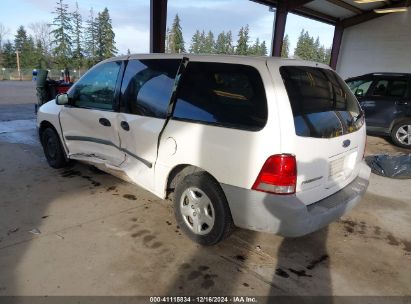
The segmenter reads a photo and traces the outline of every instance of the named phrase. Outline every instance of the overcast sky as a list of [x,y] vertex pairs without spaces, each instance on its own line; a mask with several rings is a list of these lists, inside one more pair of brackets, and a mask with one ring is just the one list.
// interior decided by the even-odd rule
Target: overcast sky
[[[168,0],[167,23],[170,27],[175,14],[179,14],[187,49],[196,29],[208,31],[213,31],[215,35],[222,31],[232,30],[234,43],[236,42],[238,32],[241,26],[248,24],[250,28],[250,37],[252,42],[258,37],[266,42],[270,50],[274,13],[270,12],[268,7],[246,0]],[[149,49],[149,8],[150,0],[78,0],[79,5],[84,21],[87,17],[92,6],[96,13],[107,7],[111,16],[117,45],[120,53],[126,53],[128,48],[133,53],[147,53]],[[7,38],[13,40],[18,26],[23,25],[27,28],[30,23],[41,21],[49,23],[53,20],[52,12],[57,0],[1,0],[0,22],[11,30]],[[293,51],[298,37],[303,28],[309,31],[312,36],[319,36],[321,44],[330,47],[332,42],[333,32],[332,26],[294,15],[290,13],[287,20],[286,32],[289,36],[291,41],[291,51]],[[75,0],[65,0],[71,11],[75,6]]]

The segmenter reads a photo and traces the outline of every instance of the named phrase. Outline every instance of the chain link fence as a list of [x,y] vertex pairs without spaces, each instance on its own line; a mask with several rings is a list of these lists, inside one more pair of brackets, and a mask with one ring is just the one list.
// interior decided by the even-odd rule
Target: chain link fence
[[[20,72],[16,69],[6,68],[0,68],[0,80],[35,80],[35,76],[33,76],[33,69],[21,69]],[[73,82],[77,81],[88,69],[69,69],[71,81]],[[62,74],[63,70],[53,69],[48,69],[48,78],[58,81],[58,80],[62,79]]]

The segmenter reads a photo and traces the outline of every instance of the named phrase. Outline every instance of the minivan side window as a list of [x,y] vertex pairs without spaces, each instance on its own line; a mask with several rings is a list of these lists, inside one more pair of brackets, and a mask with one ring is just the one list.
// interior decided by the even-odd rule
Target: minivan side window
[[254,68],[250,66],[236,64],[201,62],[189,62],[182,79],[178,92],[173,117],[178,120],[190,121],[228,127],[255,131],[261,129],[265,126],[267,119],[267,104],[264,86],[259,72]]
[[177,59],[146,59],[142,60],[130,60],[127,65],[121,89],[121,109],[127,113],[158,118],[165,118],[167,111],[175,77],[181,60]]
[[113,110],[113,101],[117,79],[122,61],[114,61],[97,65],[85,74],[74,86],[69,95],[73,100],[74,106],[79,107],[107,110]]

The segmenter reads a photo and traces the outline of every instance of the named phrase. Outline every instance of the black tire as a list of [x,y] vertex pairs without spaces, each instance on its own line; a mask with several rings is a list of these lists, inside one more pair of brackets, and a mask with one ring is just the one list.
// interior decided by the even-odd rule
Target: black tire
[[[411,131],[411,119],[405,119],[395,124],[391,132],[391,138],[395,145],[396,145],[400,147],[411,149],[411,141],[407,141],[409,137],[402,140],[399,137],[398,131],[401,129],[405,131]],[[404,133],[405,134],[404,132],[400,133],[400,134]]]
[[41,142],[43,147],[44,153],[48,163],[52,167],[57,169],[65,167],[69,164],[65,156],[65,153],[61,143],[58,135],[54,129],[50,128],[46,128],[41,135]]
[[[230,210],[223,191],[218,182],[205,172],[200,172],[186,176],[176,187],[174,198],[174,208],[175,216],[179,226],[190,239],[202,245],[210,246],[218,243],[228,237],[234,228]],[[207,210],[212,210],[214,221],[212,228],[208,227],[203,231],[200,232],[206,234],[196,234],[189,225],[190,216],[184,216],[183,214],[181,205],[184,204],[182,200],[184,194],[184,200],[189,199],[186,196],[188,189],[198,189],[197,194],[200,198],[204,193],[207,197],[207,202],[212,203]],[[205,215],[202,211],[198,211],[198,219]],[[209,228],[209,232],[205,233]]]

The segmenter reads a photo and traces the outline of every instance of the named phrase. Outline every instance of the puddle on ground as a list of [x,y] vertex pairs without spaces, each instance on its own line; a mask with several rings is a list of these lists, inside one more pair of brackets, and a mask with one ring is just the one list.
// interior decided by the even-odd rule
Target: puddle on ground
[[25,144],[32,145],[38,145],[39,143],[36,127],[36,120],[14,120],[12,121],[0,121],[0,142],[13,143]]

